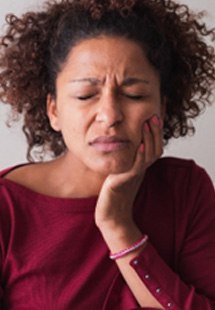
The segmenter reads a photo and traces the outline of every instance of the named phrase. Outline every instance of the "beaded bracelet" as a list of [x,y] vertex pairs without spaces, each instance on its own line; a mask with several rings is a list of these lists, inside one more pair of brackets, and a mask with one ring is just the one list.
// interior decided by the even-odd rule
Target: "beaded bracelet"
[[129,253],[133,252],[134,250],[138,249],[147,242],[148,238],[147,234],[146,236],[145,234],[140,240],[136,242],[128,248],[127,248],[116,253],[110,254],[110,259],[115,260],[116,260],[125,256]]

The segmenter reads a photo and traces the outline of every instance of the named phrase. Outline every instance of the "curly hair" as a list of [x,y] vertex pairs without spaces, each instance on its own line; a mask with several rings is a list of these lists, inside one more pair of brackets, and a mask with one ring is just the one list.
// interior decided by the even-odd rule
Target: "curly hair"
[[55,97],[56,93],[55,85],[57,76],[66,60],[71,48],[82,40],[103,34],[121,36],[139,43],[146,53],[149,61],[159,71],[161,82],[161,93],[166,99],[166,115],[164,121],[164,142],[167,143],[170,138],[184,136],[194,131],[191,119],[199,115],[206,105],[212,102],[213,87],[215,79],[215,55],[214,48],[208,44],[208,40],[215,41],[215,29],[208,29],[202,21],[202,14],[196,14],[190,11],[186,5],[180,5],[170,0],[68,0],[54,1],[45,2],[40,12],[28,12],[19,18],[12,14],[6,16],[7,28],[5,35],[0,39],[0,100],[11,105],[12,109],[17,115],[24,114],[23,130],[27,138],[28,144],[28,159],[33,161],[32,150],[38,146],[41,152],[50,151],[55,156],[62,154],[66,147],[60,133],[53,130],[50,125],[46,111],[47,94]]

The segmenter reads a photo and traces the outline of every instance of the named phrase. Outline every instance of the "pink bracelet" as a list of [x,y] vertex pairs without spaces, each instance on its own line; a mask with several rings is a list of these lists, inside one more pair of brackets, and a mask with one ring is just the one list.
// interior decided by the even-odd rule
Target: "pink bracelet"
[[147,234],[146,236],[145,234],[140,240],[136,242],[128,248],[125,249],[113,254],[110,254],[110,259],[115,260],[116,260],[125,256],[129,253],[133,252],[134,250],[138,249],[147,242],[148,238]]

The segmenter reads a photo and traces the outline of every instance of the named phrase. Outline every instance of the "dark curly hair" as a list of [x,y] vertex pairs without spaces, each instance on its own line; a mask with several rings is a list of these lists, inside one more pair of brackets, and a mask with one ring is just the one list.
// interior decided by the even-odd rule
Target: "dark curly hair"
[[137,42],[145,50],[150,63],[159,71],[161,82],[161,94],[166,97],[166,114],[164,122],[164,140],[166,144],[171,137],[184,136],[195,129],[189,120],[199,115],[211,99],[215,77],[215,50],[207,43],[209,38],[213,42],[215,38],[215,29],[208,29],[201,20],[202,16],[192,13],[187,6],[178,4],[170,0],[69,0],[51,1],[45,3],[43,9],[38,12],[29,12],[19,18],[11,14],[6,17],[8,26],[5,34],[0,40],[0,100],[11,105],[16,114],[24,114],[24,121],[23,130],[26,135],[28,143],[28,159],[32,160],[32,149],[39,146],[40,152],[50,150],[54,156],[58,156],[65,151],[65,145],[60,133],[56,132],[51,128],[46,112],[47,95],[55,96],[55,84],[57,76],[66,60],[70,49],[76,44],[82,40],[103,34],[121,36]]

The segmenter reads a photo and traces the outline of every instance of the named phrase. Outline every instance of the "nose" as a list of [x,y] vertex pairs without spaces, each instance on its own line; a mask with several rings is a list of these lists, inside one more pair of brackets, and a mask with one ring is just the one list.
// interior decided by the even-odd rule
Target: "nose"
[[104,124],[109,127],[113,127],[121,123],[122,122],[124,117],[121,104],[120,103],[115,94],[106,94],[101,97],[99,102],[98,107],[96,118],[96,121]]

